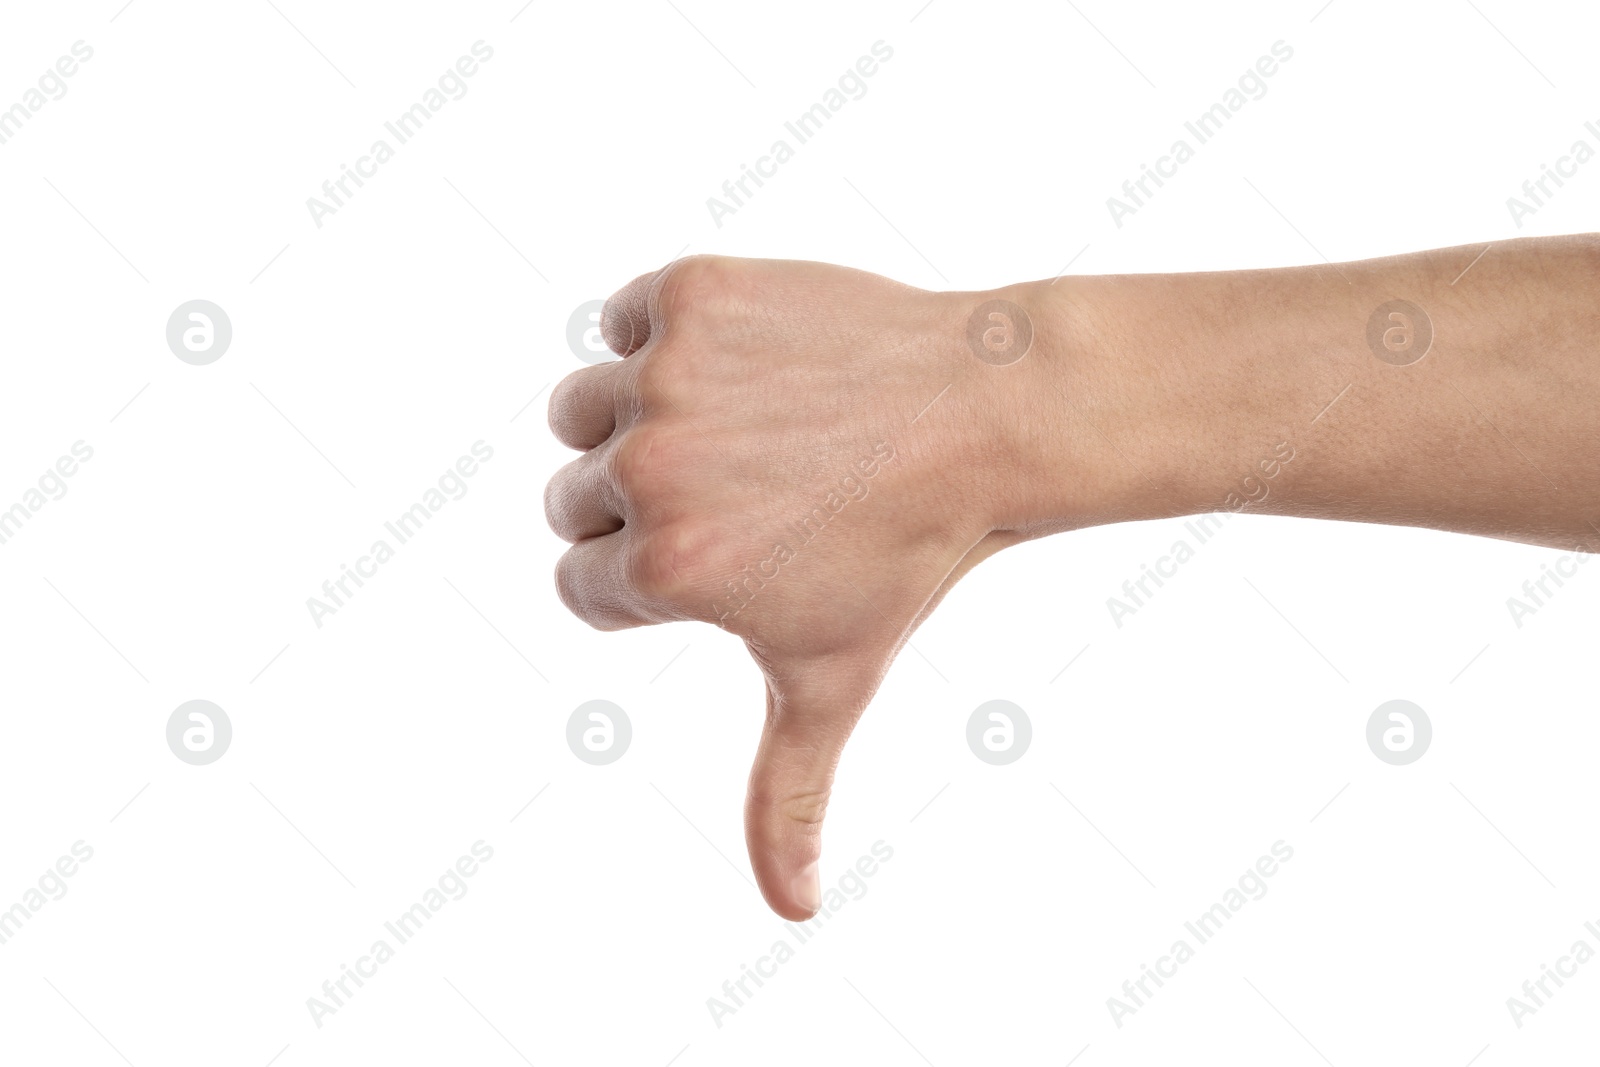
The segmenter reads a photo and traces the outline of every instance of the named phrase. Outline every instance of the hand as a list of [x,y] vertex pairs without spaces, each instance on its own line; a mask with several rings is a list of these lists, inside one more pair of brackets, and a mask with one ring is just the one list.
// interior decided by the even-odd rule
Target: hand
[[[557,565],[558,594],[574,613],[602,630],[675,620],[711,621],[742,638],[767,680],[765,729],[750,779],[745,818],[748,854],[769,906],[787,919],[806,919],[819,908],[820,828],[842,747],[903,643],[955,582],[982,558],[1024,537],[1032,517],[1024,489],[1038,461],[1028,359],[999,366],[977,359],[966,338],[977,296],[920,291],[867,273],[823,264],[702,257],[684,259],[629,284],[605,304],[601,329],[610,348],[628,358],[572,373],[551,394],[549,423],[559,440],[585,453],[556,474],[546,492],[547,519],[572,546]],[[1005,345],[1007,322],[997,319],[991,344]]]
[[[601,322],[608,344],[628,358],[570,375],[550,398],[555,435],[586,454],[554,477],[545,498],[552,528],[574,544],[557,566],[558,591],[571,610],[602,630],[686,618],[713,622],[742,637],[767,680],[767,718],[746,801],[747,844],[763,895],[781,916],[801,920],[817,908],[821,824],[840,751],[902,644],[957,580],[986,556],[1019,540],[1094,524],[1229,510],[1428,526],[1589,552],[1600,532],[1600,435],[1594,426],[1600,364],[1593,356],[1600,239],[1582,236],[1501,242],[1490,257],[1470,246],[1347,264],[1252,271],[1050,279],[987,293],[931,293],[826,264],[694,257],[632,282],[607,303]],[[1397,351],[1381,332],[1394,305],[1406,309],[1406,347]],[[1452,282],[1478,256],[1471,292]]]

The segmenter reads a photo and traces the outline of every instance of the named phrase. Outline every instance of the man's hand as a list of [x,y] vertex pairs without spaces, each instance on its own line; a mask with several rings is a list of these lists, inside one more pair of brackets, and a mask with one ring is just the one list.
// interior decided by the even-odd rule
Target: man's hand
[[550,422],[559,440],[585,453],[553,478],[545,499],[551,527],[573,545],[557,566],[557,589],[569,609],[602,630],[673,620],[708,620],[743,638],[767,681],[766,725],[749,784],[745,824],[752,863],[765,898],[784,918],[805,919],[819,906],[820,827],[841,749],[899,649],[955,581],[992,552],[1024,539],[1094,524],[1229,510],[1427,526],[1591,552],[1600,541],[1600,304],[1600,241],[1577,237],[1531,239],[1338,265],[1200,274],[1062,278],[985,293],[932,293],[824,264],[694,257],[633,281],[605,305],[601,331],[624,360],[573,373],[551,395]]
[[979,362],[965,342],[972,302],[910,288],[870,274],[821,264],[694,257],[634,281],[606,302],[601,332],[624,360],[581,370],[561,382],[550,399],[550,424],[559,440],[585,453],[554,476],[545,498],[550,525],[573,545],[557,566],[558,591],[569,609],[602,630],[673,620],[710,621],[743,638],[766,679],[766,724],[750,781],[746,812],[747,842],[755,874],[769,904],[787,919],[807,919],[819,906],[820,827],[841,749],[902,644],[960,574],[1011,540],[1004,487],[1024,471],[1025,370]]

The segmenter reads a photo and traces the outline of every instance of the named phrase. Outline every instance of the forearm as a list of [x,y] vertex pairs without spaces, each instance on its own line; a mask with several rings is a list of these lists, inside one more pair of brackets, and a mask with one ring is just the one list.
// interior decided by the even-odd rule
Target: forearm
[[[1258,271],[1067,278],[1007,290],[1036,317],[1036,345],[1025,373],[1028,419],[1052,430],[1034,435],[1055,471],[1029,471],[1046,489],[1021,498],[1013,521],[1036,532],[1117,520],[1233,510],[1433,527],[1561,547],[1600,546],[1600,298],[1600,239],[1581,236],[1497,244],[1463,275],[1481,245],[1355,263]],[[1369,321],[1394,299],[1410,302],[1396,317],[1380,316],[1369,345]]]

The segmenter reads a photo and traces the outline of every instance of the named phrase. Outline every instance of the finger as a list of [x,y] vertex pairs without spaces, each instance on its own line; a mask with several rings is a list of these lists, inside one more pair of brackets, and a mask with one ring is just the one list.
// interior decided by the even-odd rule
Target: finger
[[631,595],[628,574],[629,532],[624,530],[579,541],[566,551],[557,562],[555,577],[558,595],[566,607],[586,623],[601,631],[612,631],[645,625],[655,621],[642,615],[636,598]]
[[606,473],[613,448],[609,441],[561,467],[548,483],[545,494],[545,506],[547,521],[553,531],[564,540],[571,543],[616,532],[625,526],[620,499],[616,497],[614,480]]
[[651,337],[650,291],[661,271],[652,271],[636,278],[606,300],[601,313],[601,333],[608,346],[619,355],[626,357],[641,348]]
[[675,260],[659,270],[641,275],[611,296],[604,304],[601,314],[601,333],[608,346],[619,355],[626,357],[644,347],[646,343],[658,338],[664,324],[661,309],[661,294],[669,279],[681,264],[697,260],[705,261],[707,257],[691,257]]
[[607,362],[576,371],[559,382],[549,400],[548,419],[552,434],[567,447],[582,450],[592,449],[607,440],[615,430],[618,410],[617,391],[624,371],[621,363]]
[[749,781],[745,812],[747,847],[760,890],[772,910],[786,919],[800,921],[812,917],[822,904],[819,870],[822,825],[838,762],[849,736],[879,682],[878,672],[811,670],[804,679],[776,678],[769,683],[767,721]]

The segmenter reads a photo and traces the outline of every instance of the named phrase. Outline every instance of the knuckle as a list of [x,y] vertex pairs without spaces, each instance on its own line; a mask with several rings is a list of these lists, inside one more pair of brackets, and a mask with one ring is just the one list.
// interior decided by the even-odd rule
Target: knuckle
[[680,522],[660,528],[642,536],[636,541],[626,567],[629,584],[641,595],[653,601],[675,604],[685,599],[693,588],[694,576],[703,570],[707,540],[692,527]]
[[641,492],[648,494],[662,476],[670,470],[670,465],[664,461],[668,450],[666,438],[662,431],[645,426],[636,426],[621,437],[610,456],[610,476],[620,495],[628,499],[636,499]]
[[676,261],[664,271],[655,288],[654,298],[657,308],[667,320],[681,317],[716,300],[724,290],[728,279],[734,269],[734,259],[706,254],[696,254]]
[[825,818],[831,792],[829,788],[794,790],[761,789],[753,785],[749,791],[747,803],[752,810],[773,812],[784,821],[810,827],[820,827]]
[[[670,349],[666,347],[659,348],[640,361],[634,371],[631,384],[631,393],[640,412],[651,412],[661,409],[668,409],[677,402],[673,397],[677,390],[673,368],[679,360],[684,347],[673,344]],[[668,356],[672,358],[653,358]]]
[[815,826],[823,824],[831,793],[825,790],[792,794],[780,800],[777,806],[780,813],[792,822]]
[[611,454],[611,477],[623,499],[637,499],[638,486],[650,485],[650,476],[653,471],[653,456],[659,437],[654,430],[634,429],[626,433]]

